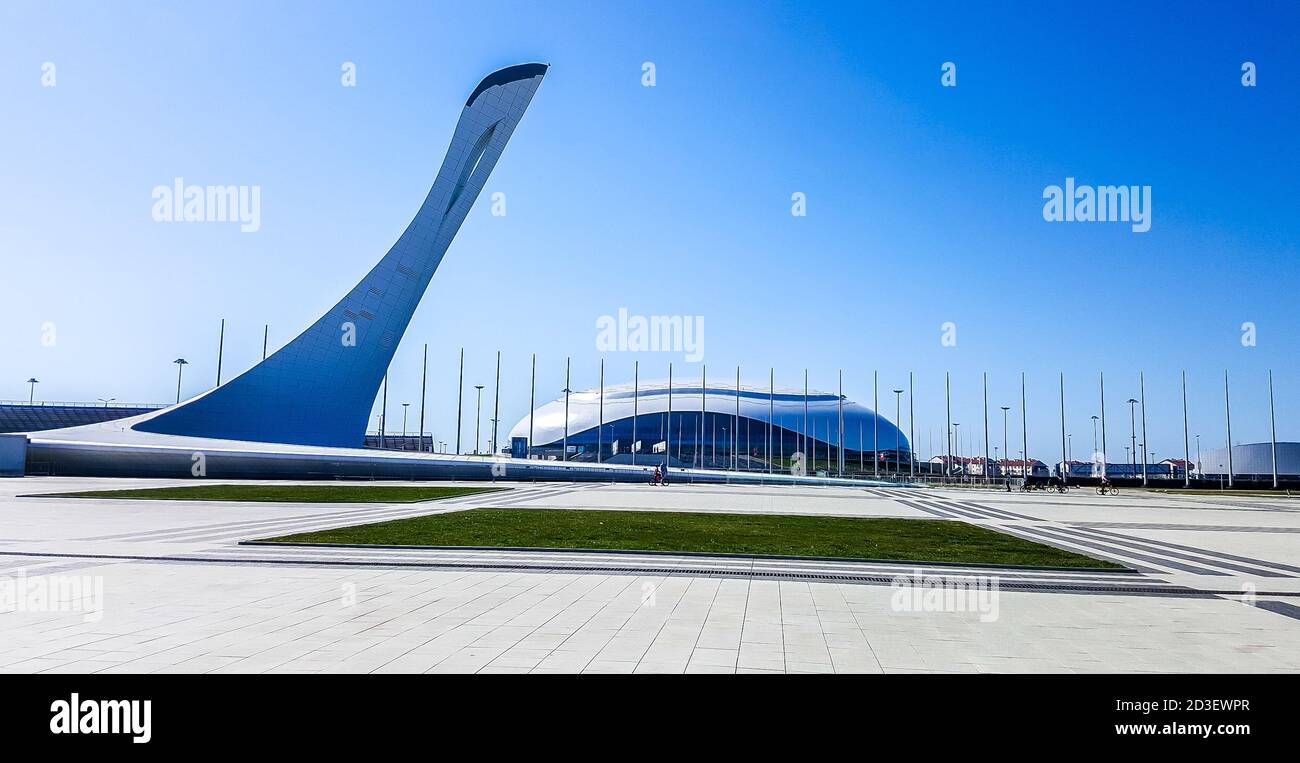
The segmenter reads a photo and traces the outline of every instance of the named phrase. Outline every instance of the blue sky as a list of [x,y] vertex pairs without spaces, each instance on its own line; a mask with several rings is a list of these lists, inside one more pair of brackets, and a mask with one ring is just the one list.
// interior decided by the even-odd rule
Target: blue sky
[[[538,353],[540,403],[562,389],[565,356],[572,356],[575,389],[597,383],[596,319],[618,313],[703,316],[709,372],[800,383],[805,366],[823,390],[844,370],[846,394],[870,405],[872,371],[880,371],[884,412],[890,389],[916,373],[917,449],[943,437],[943,372],[953,372],[953,412],[964,434],[980,432],[980,373],[990,373],[990,406],[1019,403],[1019,372],[1028,376],[1030,452],[1047,461],[1060,457],[1057,374],[1064,371],[1074,457],[1087,455],[1100,371],[1106,371],[1112,461],[1140,371],[1146,372],[1150,442],[1161,457],[1182,454],[1179,370],[1188,370],[1192,428],[1207,449],[1224,442],[1222,371],[1232,372],[1234,440],[1268,439],[1266,369],[1276,374],[1279,438],[1300,439],[1296,306],[1300,100],[1299,12],[1287,3],[999,4],[637,4],[223,3],[219,6],[15,2],[0,9],[0,168],[0,262],[8,320],[0,336],[0,398],[24,399],[32,375],[42,399],[160,401],[174,396],[174,357],[188,357],[187,396],[213,383],[219,319],[227,319],[225,378],[259,360],[264,322],[276,348],[334,303],[391,245],[427,193],[466,95],[486,72],[534,59],[553,66],[477,205],[441,266],[393,362],[390,419],[395,427],[403,400],[418,404],[421,344],[430,344],[429,427],[439,439],[454,439],[456,354],[466,347],[466,385],[491,382],[496,349],[503,351],[502,427],[527,412],[529,354]],[[244,234],[233,224],[153,222],[151,190],[179,176],[192,183],[261,186],[261,230]],[[1042,190],[1069,176],[1083,184],[1152,186],[1153,227],[1140,235],[1121,223],[1045,223]],[[682,353],[604,353],[609,382],[629,380],[634,360],[648,377],[699,377]],[[340,86],[342,62],[356,62],[357,87]],[[940,86],[941,64],[957,64],[957,87]],[[790,215],[792,192],[807,194],[807,217]],[[1242,62],[1257,64],[1258,86],[1241,86]],[[1258,346],[1242,347],[1242,323],[1256,324]],[[491,193],[506,193],[507,215],[490,214]],[[943,323],[956,323],[956,347],[940,344]],[[641,86],[644,61],[656,64],[656,87]],[[56,64],[56,86],[42,87],[43,63]]]

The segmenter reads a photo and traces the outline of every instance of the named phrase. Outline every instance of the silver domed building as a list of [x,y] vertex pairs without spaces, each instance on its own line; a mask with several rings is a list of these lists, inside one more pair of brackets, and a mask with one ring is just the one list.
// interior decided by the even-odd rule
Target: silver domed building
[[[1273,448],[1270,442],[1233,445],[1230,459],[1226,448],[1205,451],[1196,471],[1200,476],[1215,477],[1228,474],[1230,466],[1233,476],[1260,479],[1273,474]],[[1300,475],[1300,443],[1279,441],[1277,445],[1277,471],[1280,477],[1294,478]]]
[[866,407],[832,393],[790,388],[769,389],[767,384],[731,384],[673,383],[650,381],[583,391],[546,403],[518,422],[510,432],[512,452],[517,457],[574,460],[645,464],[668,463],[672,466],[765,471],[770,465],[783,470],[802,457],[810,473],[814,467],[838,471],[841,464],[844,472],[872,471],[878,459],[880,471],[907,470],[911,453],[907,439],[895,425]]

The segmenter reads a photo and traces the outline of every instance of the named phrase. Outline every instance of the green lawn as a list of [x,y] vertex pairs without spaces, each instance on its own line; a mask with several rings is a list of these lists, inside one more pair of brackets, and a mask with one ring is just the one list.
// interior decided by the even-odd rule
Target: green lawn
[[957,521],[919,519],[861,518],[640,511],[484,508],[290,535],[260,542],[324,543],[417,546],[459,546],[631,550],[837,557],[884,560],[1068,567],[1119,568],[1117,565]]
[[45,494],[39,497],[71,497],[206,501],[286,502],[321,503],[411,503],[499,490],[499,488],[446,486],[392,486],[368,484],[348,485],[278,485],[247,484],[215,484],[157,488],[71,492],[67,493]]

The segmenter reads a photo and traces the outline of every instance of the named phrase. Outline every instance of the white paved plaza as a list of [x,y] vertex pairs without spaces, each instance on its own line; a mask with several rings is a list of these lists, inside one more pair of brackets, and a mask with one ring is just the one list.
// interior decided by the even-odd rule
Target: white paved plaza
[[[521,484],[507,492],[416,504],[316,505],[33,498],[32,493],[182,484],[174,481],[23,478],[0,480],[0,582],[92,579],[103,585],[102,608],[90,613],[37,604],[0,611],[0,671],[9,672],[863,672],[1267,672],[1300,670],[1300,499],[1140,494],[1103,498],[1083,488],[1066,495],[927,489]],[[959,519],[1126,564],[1134,572],[1030,571],[928,566],[920,574],[941,584],[997,580],[996,608],[900,607],[895,580],[916,573],[916,565],[683,555],[574,552],[329,548],[240,545],[240,541],[477,506],[715,511]]]

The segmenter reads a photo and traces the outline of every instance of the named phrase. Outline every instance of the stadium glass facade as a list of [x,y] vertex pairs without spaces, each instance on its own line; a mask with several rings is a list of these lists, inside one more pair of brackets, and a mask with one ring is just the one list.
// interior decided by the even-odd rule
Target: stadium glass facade
[[670,395],[667,383],[651,382],[638,387],[623,385],[575,393],[568,396],[567,430],[564,398],[545,404],[519,422],[510,432],[511,440],[534,457],[558,459],[615,463],[667,463],[683,467],[754,470],[789,469],[801,456],[806,468],[839,471],[842,451],[844,472],[908,469],[910,444],[895,424],[852,401],[827,393],[741,384],[739,395],[734,385],[674,385]]

